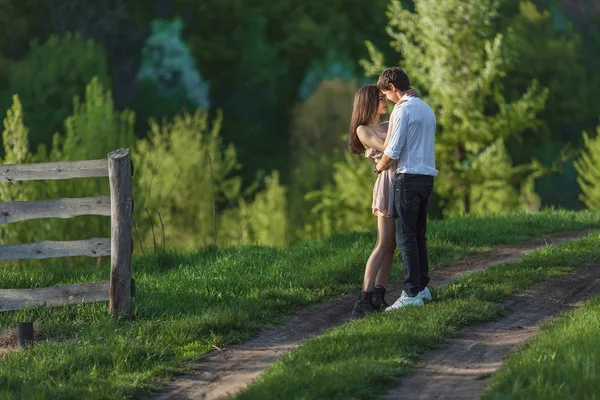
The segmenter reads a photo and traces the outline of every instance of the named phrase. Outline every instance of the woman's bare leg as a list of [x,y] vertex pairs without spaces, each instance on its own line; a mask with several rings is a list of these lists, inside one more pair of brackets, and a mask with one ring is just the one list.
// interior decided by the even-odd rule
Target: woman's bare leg
[[375,282],[375,287],[379,286],[386,287],[388,280],[394,257],[396,248],[395,243],[392,243],[389,247],[387,253],[376,277]]
[[[372,291],[375,285],[385,285],[391,268],[395,246],[395,222],[393,218],[387,218],[378,216],[378,237],[376,245],[367,262],[365,272],[362,289],[366,292]],[[385,282],[383,284],[378,282]]]

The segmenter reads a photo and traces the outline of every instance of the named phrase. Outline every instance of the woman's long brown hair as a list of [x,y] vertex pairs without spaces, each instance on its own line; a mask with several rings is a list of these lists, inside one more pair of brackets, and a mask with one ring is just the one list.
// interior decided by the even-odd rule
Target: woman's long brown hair
[[359,154],[365,151],[365,147],[359,139],[356,130],[361,125],[367,125],[371,123],[376,116],[379,103],[380,92],[376,85],[367,85],[360,88],[355,95],[354,99],[352,116],[349,131],[349,138],[348,147],[351,152],[355,154]]

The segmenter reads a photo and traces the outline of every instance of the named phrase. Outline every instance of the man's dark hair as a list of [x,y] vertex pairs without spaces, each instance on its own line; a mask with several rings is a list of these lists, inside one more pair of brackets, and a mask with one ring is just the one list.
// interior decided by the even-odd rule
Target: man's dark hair
[[391,90],[392,83],[398,91],[405,92],[410,89],[410,80],[408,76],[404,70],[398,67],[393,67],[387,68],[381,73],[377,83],[378,90]]

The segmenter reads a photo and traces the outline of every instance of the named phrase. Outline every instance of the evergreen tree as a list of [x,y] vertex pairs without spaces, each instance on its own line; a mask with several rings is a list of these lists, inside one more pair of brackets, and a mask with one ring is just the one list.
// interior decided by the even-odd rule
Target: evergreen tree
[[[392,45],[403,57],[402,65],[408,73],[414,86],[422,90],[435,112],[438,124],[436,160],[440,173],[435,190],[441,198],[445,214],[462,213],[489,209],[485,202],[492,201],[489,196],[480,196],[474,193],[482,179],[492,180],[487,186],[504,187],[515,179],[515,174],[523,174],[522,168],[508,168],[505,173],[486,177],[484,172],[497,167],[494,162],[505,157],[504,140],[540,125],[536,115],[544,108],[547,92],[533,80],[521,96],[510,102],[503,95],[503,82],[511,67],[512,49],[506,45],[504,33],[496,33],[501,0],[414,0],[415,12],[404,10],[399,2],[392,2],[389,9],[390,20],[388,30],[393,40]],[[379,74],[384,60],[371,45],[372,62],[363,62],[368,74]],[[503,208],[511,208],[509,203]]]
[[[49,156],[52,161],[60,161],[105,159],[110,151],[123,147],[131,148],[135,145],[134,134],[135,115],[127,109],[120,112],[116,112],[111,91],[106,89],[96,76],[86,87],[83,102],[77,95],[73,100],[73,114],[67,118],[64,123],[65,136],[55,135],[52,149]],[[61,231],[62,240],[70,240],[110,236],[110,219],[105,217],[91,216],[85,216],[67,220],[55,221],[56,229]],[[53,191],[53,197],[68,197],[72,198],[105,195],[110,194],[108,179],[104,177],[47,182],[48,191]]]
[[[12,107],[7,111],[7,115],[3,122],[4,127],[2,135],[4,150],[4,157],[0,161],[4,164],[19,164],[46,161],[41,158],[33,156],[29,150],[28,129],[25,125],[22,105],[18,95],[14,95]],[[50,228],[48,220],[32,220],[15,223],[0,225],[0,243],[5,244],[18,244],[35,242],[43,238],[51,239],[45,236]],[[24,182],[0,182],[0,202],[21,201],[27,201],[44,199],[44,185],[37,181],[28,181]]]
[[600,210],[600,125],[597,129],[597,133],[596,137],[592,138],[585,132],[583,134],[585,148],[582,152],[579,159],[575,163],[575,167],[578,173],[578,180],[582,193],[580,197],[589,210]]

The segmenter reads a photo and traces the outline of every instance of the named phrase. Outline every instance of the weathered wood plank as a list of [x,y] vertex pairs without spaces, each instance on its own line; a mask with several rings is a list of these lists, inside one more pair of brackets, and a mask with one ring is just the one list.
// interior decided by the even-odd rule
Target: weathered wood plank
[[6,245],[0,246],[0,260],[33,259],[40,259],[56,257],[82,256],[97,257],[110,255],[110,239],[100,238],[94,238],[89,240],[67,241],[46,241],[28,244],[10,245]]
[[107,160],[103,159],[99,160],[68,161],[28,164],[8,164],[0,166],[0,182],[26,181],[35,180],[49,180],[96,177],[104,177],[108,176],[108,167]]
[[132,219],[133,205],[131,172],[132,168],[130,153],[129,149],[119,149],[108,153],[108,166],[111,197],[111,243],[110,306],[110,310],[113,315],[130,316],[131,287],[131,257],[133,241],[132,236]]
[[109,297],[109,281],[102,282],[68,285],[42,288],[28,289],[0,289],[0,312],[20,309],[25,307],[42,306],[52,307],[61,306],[83,302],[87,303],[89,302],[106,301]]
[[111,216],[110,203],[110,196],[96,196],[98,197],[74,198],[64,198],[53,200],[8,202],[0,203],[0,224],[4,224],[27,220],[45,218],[70,218],[83,215],[96,215]]

